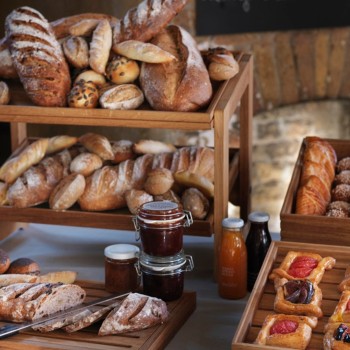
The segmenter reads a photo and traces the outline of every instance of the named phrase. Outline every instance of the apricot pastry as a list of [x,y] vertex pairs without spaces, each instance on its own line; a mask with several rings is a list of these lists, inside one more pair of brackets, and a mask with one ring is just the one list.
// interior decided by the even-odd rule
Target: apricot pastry
[[345,350],[350,349],[350,323],[328,323],[325,327],[325,334],[323,340],[323,350]]

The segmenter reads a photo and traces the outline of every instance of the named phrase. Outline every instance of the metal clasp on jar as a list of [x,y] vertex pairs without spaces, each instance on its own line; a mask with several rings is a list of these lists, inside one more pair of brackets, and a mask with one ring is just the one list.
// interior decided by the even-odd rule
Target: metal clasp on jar
[[135,233],[135,237],[136,241],[139,241],[140,239],[140,227],[137,220],[137,216],[133,216],[132,219],[133,225],[134,223]]
[[192,215],[190,211],[184,210],[186,221],[185,219],[184,227],[188,227],[193,224],[193,219]]

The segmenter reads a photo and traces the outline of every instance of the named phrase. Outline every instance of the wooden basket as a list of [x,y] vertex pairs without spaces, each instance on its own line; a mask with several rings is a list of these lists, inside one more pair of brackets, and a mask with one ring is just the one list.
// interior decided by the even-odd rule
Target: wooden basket
[[[280,214],[281,224],[281,239],[287,241],[303,242],[338,245],[350,245],[350,218],[338,218],[315,215],[316,216],[295,214],[295,207],[296,197],[302,166],[302,161],[305,148],[304,141],[301,146],[291,179]],[[350,140],[342,140],[326,139],[332,145],[336,152],[338,159],[350,156]]]
[[254,342],[265,318],[268,314],[273,313],[273,306],[276,293],[272,282],[267,279],[273,268],[278,267],[283,259],[289,251],[300,251],[316,253],[320,254],[322,257],[331,256],[335,258],[336,262],[335,266],[332,270],[326,271],[319,286],[321,288],[323,296],[322,305],[324,316],[318,320],[317,326],[313,331],[312,337],[308,349],[318,350],[323,348],[322,344],[324,327],[337,304],[341,295],[337,288],[339,283],[343,280],[345,273],[346,267],[350,265],[350,248],[346,247],[336,246],[331,247],[324,245],[301,243],[273,241],[271,245],[253,290],[251,294],[242,317],[232,341],[232,349],[236,350],[245,349],[282,349],[278,347],[267,347],[254,344]]

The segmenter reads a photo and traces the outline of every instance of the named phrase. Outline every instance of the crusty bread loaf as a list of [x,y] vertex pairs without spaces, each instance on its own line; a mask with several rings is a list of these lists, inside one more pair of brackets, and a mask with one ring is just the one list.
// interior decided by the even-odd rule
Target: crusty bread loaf
[[11,262],[10,258],[8,254],[5,250],[1,249],[0,250],[0,274],[2,274],[6,272],[10,266]]
[[113,50],[115,50],[118,43],[128,40],[137,40],[145,42],[149,41],[152,37],[161,31],[185,6],[188,0],[143,0],[138,6],[131,9],[125,14],[124,18],[117,22],[113,29]]
[[147,173],[147,177],[145,181],[144,186],[145,191],[152,195],[159,195],[163,194],[171,189],[171,188],[174,183],[174,178],[172,173],[169,169],[163,168],[156,168]]
[[207,216],[209,209],[209,201],[203,194],[203,193],[196,188],[187,188],[183,193],[181,199],[183,205],[183,209],[190,211],[194,219],[203,219]]
[[141,190],[132,189],[125,192],[125,197],[127,206],[130,212],[135,215],[137,214],[139,208],[145,203],[147,203],[153,201],[153,196],[145,191]]
[[48,144],[46,152],[46,154],[49,154],[61,151],[72,146],[77,143],[78,139],[77,137],[65,135],[58,135],[56,136],[50,137],[48,140]]
[[114,159],[111,161],[116,164],[117,164],[125,160],[135,158],[135,154],[133,151],[133,142],[129,140],[119,140],[112,143],[112,148],[114,155]]
[[73,37],[84,36],[91,36],[93,32],[99,23],[101,19],[99,19],[87,18],[73,25],[69,28],[69,32]]
[[89,63],[89,51],[88,44],[85,38],[78,36],[68,37],[63,43],[62,46],[64,54],[67,60],[72,66],[76,68],[81,69],[88,67]]
[[18,156],[10,158],[0,169],[0,179],[8,183],[12,183],[21,175],[28,169],[33,165],[37,164],[42,160],[46,153],[48,146],[49,142],[47,138],[42,138],[35,141],[26,147]]
[[5,24],[12,59],[15,67],[26,92],[34,104],[42,106],[61,107],[66,105],[66,96],[70,88],[70,73],[60,45],[56,39],[50,25],[41,13],[29,7],[21,7],[14,10],[7,16]]
[[168,152],[174,152],[176,151],[176,147],[172,144],[154,140],[140,140],[134,144],[133,149],[136,154],[154,154]]
[[186,171],[181,171],[174,173],[174,178],[176,183],[187,188],[193,187],[198,189],[199,190],[208,198],[213,198],[214,196],[214,184],[205,177],[185,170]]
[[169,315],[167,308],[166,303],[160,299],[136,293],[130,293],[123,301],[120,306],[111,311],[103,322],[99,330],[99,335],[102,336],[113,334],[118,334],[145,329],[165,322]]
[[89,64],[92,69],[98,73],[103,74],[105,73],[106,66],[108,61],[112,44],[112,29],[108,21],[109,20],[101,20],[97,26],[93,33],[92,39],[90,43],[89,58]]
[[13,63],[13,62],[9,48],[8,42],[6,37],[5,37],[0,40],[0,77],[6,79],[14,78],[18,78],[18,75],[15,67]]
[[114,159],[114,155],[111,144],[110,143],[108,139],[104,136],[99,134],[93,133],[87,133],[79,137],[79,139],[80,143],[89,151],[93,153],[98,155],[101,159],[106,160],[112,160]]
[[207,69],[204,63],[195,41],[188,32],[178,26],[170,25],[152,39],[151,43],[169,52],[177,58],[169,63],[158,64],[142,63],[140,77],[140,83],[146,98],[153,109],[158,110],[183,111],[195,111],[207,105],[211,99],[212,93],[212,87]]
[[2,81],[0,81],[0,105],[7,105],[10,101],[10,93],[9,88],[6,82]]
[[70,284],[49,284],[44,283],[40,284],[31,284],[28,289],[21,293],[16,293],[16,298],[0,302],[0,319],[8,321],[17,322],[32,321],[51,314],[71,308],[80,304],[84,301],[86,294],[82,288],[76,285]]
[[103,162],[101,158],[97,155],[93,153],[85,152],[83,152],[75,157],[72,161],[70,165],[70,172],[80,174],[86,177],[91,175],[94,171],[101,168],[103,164]]
[[9,267],[6,271],[6,273],[11,274],[22,274],[39,275],[40,273],[40,267],[38,263],[32,259],[23,257],[12,261]]

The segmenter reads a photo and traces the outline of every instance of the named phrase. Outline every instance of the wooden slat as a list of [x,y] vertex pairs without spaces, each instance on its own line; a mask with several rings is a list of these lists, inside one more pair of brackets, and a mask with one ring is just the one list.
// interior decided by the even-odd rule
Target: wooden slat
[[[319,253],[322,257],[331,256],[337,260],[334,268],[328,271],[326,271],[319,286],[323,294],[322,305],[323,317],[319,318],[317,326],[313,331],[312,338],[307,350],[317,350],[322,349],[323,333],[324,327],[335,308],[341,295],[337,288],[339,283],[343,280],[346,267],[350,265],[350,248],[341,246],[331,246],[317,244],[313,244],[289,242],[278,242],[274,241],[270,248],[263,265],[242,317],[232,341],[232,349],[265,349],[265,347],[253,344],[263,323],[266,316],[274,311],[273,307],[275,298],[275,294],[272,282],[268,280],[268,276],[274,267],[278,266],[288,252],[289,251],[299,251]],[[278,349],[273,346],[268,349]]]
[[[45,333],[29,330],[0,341],[0,348],[11,350],[49,350],[54,349],[69,350],[73,349],[82,350],[134,350],[159,349],[164,348],[196,308],[196,292],[185,291],[182,297],[178,300],[167,303],[170,316],[166,323],[142,331],[127,333],[122,335],[98,336],[97,334],[100,323],[98,323],[78,332],[71,333],[67,333],[61,330]],[[108,295],[104,288],[103,284],[91,281],[77,281],[87,292],[87,297],[85,303]]]

